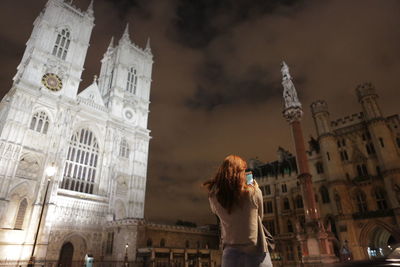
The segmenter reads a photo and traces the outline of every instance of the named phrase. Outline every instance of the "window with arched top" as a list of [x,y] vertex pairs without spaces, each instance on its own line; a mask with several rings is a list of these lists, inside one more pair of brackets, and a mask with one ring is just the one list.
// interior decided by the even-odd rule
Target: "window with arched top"
[[42,134],[47,134],[47,133],[49,126],[49,119],[47,115],[44,111],[40,111],[33,114],[29,128],[34,131],[38,132]]
[[152,247],[152,245],[153,243],[151,238],[148,239],[146,245],[147,243],[147,247]]
[[138,79],[137,75],[137,71],[134,67],[130,67],[128,71],[127,83],[126,90],[127,91],[133,94],[136,94],[137,84],[137,79]]
[[71,40],[71,38],[70,33],[68,29],[62,29],[58,34],[56,40],[55,45],[54,45],[52,54],[55,56],[64,60],[66,59],[66,57],[69,47]]
[[160,247],[165,247],[165,240],[163,237],[160,241]]
[[70,141],[69,146],[66,163],[65,164],[62,185],[61,183],[61,188],[69,190],[92,194],[93,194],[94,186],[96,179],[99,152],[99,148],[97,140],[93,133],[87,129],[80,129],[73,134]]
[[293,226],[291,220],[288,220],[287,223],[287,229],[289,233],[292,233],[293,231]]
[[14,226],[14,229],[22,229],[26,212],[28,202],[27,204],[27,201],[25,197],[20,203],[17,214]]
[[387,203],[385,197],[385,193],[383,189],[379,187],[374,189],[374,195],[376,200],[377,206],[379,210],[384,210],[388,208]]
[[303,200],[301,196],[299,195],[298,195],[295,200],[296,206],[297,209],[302,208],[304,207],[303,202]]
[[320,191],[321,196],[323,204],[324,203],[330,203],[329,191],[328,190],[325,186],[321,186]]
[[129,156],[130,150],[129,145],[125,138],[123,138],[120,143],[119,157],[120,156],[125,158],[129,158]]
[[315,167],[318,175],[319,174],[324,173],[323,164],[322,162],[317,162],[315,165]]
[[362,213],[367,211],[368,209],[366,199],[365,193],[363,191],[359,190],[360,191],[357,191],[355,195],[357,207],[359,212]]
[[360,164],[356,166],[357,170],[357,173],[359,177],[363,177],[368,176],[368,172],[367,168],[365,164]]
[[189,248],[190,245],[189,240],[186,240],[185,243],[185,248]]
[[343,213],[341,201],[340,197],[336,192],[334,196],[334,197],[337,210],[339,214],[342,214]]
[[289,200],[286,196],[283,200],[283,206],[284,210],[289,210],[290,209],[290,205]]

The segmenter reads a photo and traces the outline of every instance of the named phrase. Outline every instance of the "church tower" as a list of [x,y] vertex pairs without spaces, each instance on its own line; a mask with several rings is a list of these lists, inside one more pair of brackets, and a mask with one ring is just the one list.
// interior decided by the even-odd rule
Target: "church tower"
[[[28,262],[60,264],[68,267],[71,261],[80,262],[89,254],[94,256],[96,260],[121,261],[127,251],[125,245],[129,242],[129,257],[134,257],[136,251],[137,225],[143,220],[150,135],[150,131],[147,127],[152,63],[153,63],[149,42],[144,50],[131,43],[127,27],[116,47],[112,42],[103,59],[99,81],[95,78],[92,84],[78,93],[82,73],[91,34],[94,24],[93,0],[85,12],[72,5],[72,1],[60,0],[48,0],[47,4],[35,21],[32,33],[26,45],[26,49],[13,81],[12,87],[0,103],[0,260],[14,261],[15,265],[24,265]],[[122,231],[120,227],[121,220],[126,227]],[[52,175],[45,170],[53,169]]]
[[336,146],[336,139],[332,131],[330,124],[331,124],[330,119],[327,102],[320,100],[311,104],[311,108],[312,114],[317,131],[320,148],[323,161],[324,169],[326,169],[329,175],[328,177],[332,180],[344,180],[344,174],[340,164],[340,156]]
[[378,96],[373,85],[370,83],[364,83],[357,86],[356,91],[359,102],[362,107],[367,128],[372,140],[373,146],[377,156],[379,167],[382,171],[383,179],[384,177],[385,188],[389,197],[390,207],[397,210],[397,221],[400,222],[400,214],[399,216],[400,205],[399,200],[395,197],[396,193],[394,190],[398,188],[400,184],[400,156],[396,148],[395,138],[388,126],[388,124],[383,116],[377,100]]
[[94,26],[93,6],[92,2],[86,12],[80,11],[62,0],[49,0],[44,9],[34,22],[34,27],[31,36],[27,42],[25,51],[21,62],[17,68],[17,73],[14,78],[14,87],[37,91],[44,90],[50,90],[53,94],[65,96],[73,99],[76,97],[86,55],[92,30]]
[[126,120],[133,124],[145,129],[147,126],[147,121],[149,102],[153,58],[148,40],[145,49],[141,49],[131,41],[129,33],[129,27],[127,24],[123,34],[116,47],[114,44],[114,38],[112,38],[109,46],[103,57],[99,81],[99,88],[104,100],[105,104],[110,110],[113,115]]

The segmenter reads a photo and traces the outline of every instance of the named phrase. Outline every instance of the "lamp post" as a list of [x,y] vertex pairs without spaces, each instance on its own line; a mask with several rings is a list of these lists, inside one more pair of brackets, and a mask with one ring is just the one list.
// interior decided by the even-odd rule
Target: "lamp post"
[[125,247],[125,253],[124,262],[124,266],[127,267],[129,266],[128,259],[128,253],[127,252],[128,248],[128,244],[126,244]]
[[40,229],[42,219],[44,211],[44,207],[46,202],[48,191],[50,185],[51,179],[55,174],[57,170],[54,163],[53,163],[45,169],[45,173],[47,178],[47,183],[43,202],[41,206],[41,208],[38,225],[36,231],[34,242],[32,250],[31,256],[28,263],[28,267],[33,267],[35,263],[35,259],[34,255],[38,237]]

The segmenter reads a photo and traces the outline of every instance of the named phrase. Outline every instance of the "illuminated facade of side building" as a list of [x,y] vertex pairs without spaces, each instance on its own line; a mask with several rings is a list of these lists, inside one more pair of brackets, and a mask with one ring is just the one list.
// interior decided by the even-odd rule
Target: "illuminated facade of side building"
[[[11,87],[0,103],[0,265],[24,265],[31,258],[40,218],[42,218],[33,257],[39,263],[54,264],[61,259],[80,266],[86,254],[92,254],[96,259],[123,260],[126,242],[130,244],[128,253],[133,257],[135,252],[137,221],[143,219],[150,133],[147,127],[152,66],[153,62],[149,42],[144,50],[130,41],[128,26],[117,44],[112,40],[101,62],[101,71],[90,86],[78,93],[82,73],[94,21],[93,1],[85,12],[73,6],[70,1],[58,0],[49,0],[43,10],[34,22],[32,33],[26,44],[26,48]],[[115,254],[105,256],[105,245],[110,239],[106,230],[111,222],[133,218],[129,233],[113,241]],[[45,176],[45,168],[54,165],[58,171],[51,177]]]
[[[377,100],[378,96],[372,84],[366,83],[355,88],[357,96],[363,111],[331,122],[326,101],[317,101],[310,105],[316,128],[317,138],[309,140],[308,159],[316,198],[321,216],[332,241],[336,255],[342,260],[365,259],[387,254],[391,249],[392,244],[400,242],[400,123],[399,114],[387,117],[382,114]],[[264,223],[277,239],[277,249],[272,255],[276,266],[291,266],[301,261],[301,251],[296,236],[304,231],[305,220],[302,197],[297,179],[298,174],[296,158],[283,148],[278,148],[278,161],[265,164],[257,160],[250,160],[250,165],[263,192],[264,198]]]

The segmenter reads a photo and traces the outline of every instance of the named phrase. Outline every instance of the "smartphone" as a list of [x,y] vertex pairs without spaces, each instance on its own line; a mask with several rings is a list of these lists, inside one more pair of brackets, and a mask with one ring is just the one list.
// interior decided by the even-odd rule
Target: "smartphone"
[[254,182],[254,180],[252,172],[246,172],[246,179],[247,185],[253,184]]

